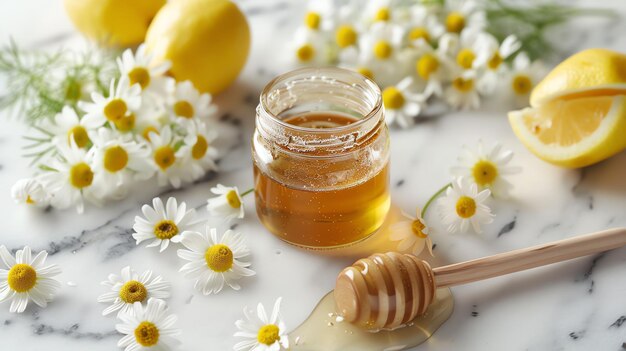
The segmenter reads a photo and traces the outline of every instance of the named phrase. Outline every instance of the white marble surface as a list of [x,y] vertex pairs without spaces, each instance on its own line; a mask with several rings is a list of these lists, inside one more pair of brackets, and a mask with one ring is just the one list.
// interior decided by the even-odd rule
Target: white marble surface
[[[249,141],[253,128],[254,104],[261,88],[272,76],[289,68],[279,63],[277,50],[301,15],[302,2],[245,0],[238,2],[248,15],[253,31],[253,50],[247,66],[237,83],[216,99],[221,111],[240,121],[240,144],[223,159],[221,174],[178,191],[145,187],[128,199],[104,208],[90,207],[82,217],[71,211],[40,212],[14,205],[9,195],[11,185],[19,178],[31,174],[26,160],[19,157],[24,128],[19,122],[3,119],[0,131],[0,207],[2,222],[0,242],[15,250],[27,244],[37,250],[46,249],[50,252],[49,262],[63,266],[62,289],[56,301],[44,310],[31,305],[22,315],[9,315],[7,305],[0,305],[0,350],[114,350],[119,336],[114,330],[115,319],[101,316],[102,307],[95,299],[106,290],[98,283],[128,264],[137,270],[152,269],[174,284],[170,303],[172,310],[178,314],[185,350],[230,350],[234,342],[234,321],[241,317],[241,307],[262,302],[269,304],[278,296],[284,296],[283,316],[290,329],[302,322],[316,303],[333,286],[336,273],[354,259],[321,256],[295,249],[274,238],[257,221],[252,198],[246,198],[247,217],[237,225],[253,249],[253,266],[259,275],[244,282],[242,292],[227,290],[216,296],[204,297],[193,290],[192,283],[176,273],[181,263],[172,249],[163,254],[136,246],[130,235],[133,219],[141,205],[156,195],[173,195],[193,206],[203,207],[211,186],[219,182],[247,188],[252,184]],[[477,112],[450,114],[421,123],[411,130],[392,130],[392,201],[407,212],[424,203],[433,191],[440,187],[463,144],[473,144],[478,140],[499,141],[517,153],[514,162],[525,170],[515,178],[514,200],[495,204],[496,221],[481,235],[449,235],[439,230],[433,236],[440,263],[456,262],[611,227],[626,226],[626,152],[584,170],[565,170],[551,166],[535,158],[515,139],[505,118],[506,105],[492,102]],[[452,289],[457,303],[452,317],[421,350],[626,350],[626,290],[626,248],[612,252]],[[0,1],[0,41],[5,43],[11,35],[20,45],[31,48],[52,48],[75,45],[81,41],[63,12],[61,0]],[[621,20],[609,24],[595,23],[590,32],[574,38],[561,31],[568,50],[599,45],[626,51],[625,23]],[[597,6],[617,6],[618,1],[588,1]],[[626,5],[615,9],[625,16]],[[588,21],[575,23],[581,29]]]

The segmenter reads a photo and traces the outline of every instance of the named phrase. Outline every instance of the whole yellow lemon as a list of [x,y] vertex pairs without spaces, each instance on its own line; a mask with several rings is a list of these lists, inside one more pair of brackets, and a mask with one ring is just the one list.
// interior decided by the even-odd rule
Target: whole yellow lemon
[[148,26],[160,8],[165,4],[167,0],[64,0],[65,8],[70,18],[78,30],[91,39],[108,46],[132,46],[143,42]]
[[202,92],[217,93],[223,90],[233,82],[245,64],[250,48],[250,31],[245,16],[235,4],[227,0],[174,0],[167,3],[159,12],[148,29],[145,42],[148,49],[156,59],[170,60],[172,64],[170,72],[178,81],[190,80]]

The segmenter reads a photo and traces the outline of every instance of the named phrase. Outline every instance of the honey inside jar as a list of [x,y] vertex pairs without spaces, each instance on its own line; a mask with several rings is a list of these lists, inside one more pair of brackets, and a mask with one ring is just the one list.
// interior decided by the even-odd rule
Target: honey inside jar
[[[344,165],[340,162],[327,164],[323,172],[334,178],[330,181],[335,185],[330,189],[312,186],[297,188],[276,180],[263,172],[255,165],[254,170],[257,212],[261,221],[272,232],[284,240],[301,246],[312,247],[336,247],[356,242],[368,236],[380,227],[389,208],[389,168],[387,163],[370,177],[363,177],[363,172],[371,173],[360,168],[357,160],[348,160],[342,162],[354,162],[355,166],[351,171],[344,171]],[[337,114],[305,114],[285,119],[286,123],[309,128],[330,128],[349,124],[355,122],[354,118]],[[320,167],[295,159],[286,158],[273,170],[286,174],[290,177],[315,179],[319,178]]]
[[283,240],[302,247],[314,249],[329,249],[353,244],[369,236],[381,226],[389,209],[389,150],[388,131],[385,123],[379,89],[374,83],[356,73],[336,68],[315,68],[295,71],[277,78],[266,87],[257,110],[256,128],[252,143],[256,208],[260,220],[268,230]]

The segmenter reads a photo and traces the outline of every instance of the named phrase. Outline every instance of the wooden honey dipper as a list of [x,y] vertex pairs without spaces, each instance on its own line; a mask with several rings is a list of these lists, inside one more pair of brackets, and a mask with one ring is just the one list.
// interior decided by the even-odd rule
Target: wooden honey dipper
[[345,320],[369,329],[391,329],[404,325],[419,315],[424,314],[434,297],[436,288],[448,287],[477,281],[567,260],[617,248],[626,245],[626,228],[616,228],[522,249],[432,269],[428,263],[412,255],[391,252],[384,254],[375,254],[367,258],[359,260],[339,274],[334,292],[337,313]]

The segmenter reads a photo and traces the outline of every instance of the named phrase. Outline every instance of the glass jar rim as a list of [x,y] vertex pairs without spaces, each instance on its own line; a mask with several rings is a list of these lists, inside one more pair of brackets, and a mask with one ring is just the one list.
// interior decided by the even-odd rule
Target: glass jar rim
[[[359,73],[351,70],[335,67],[306,67],[284,73],[276,77],[266,84],[260,95],[260,106],[264,112],[272,118],[274,122],[278,124],[282,127],[296,131],[311,133],[315,134],[319,133],[338,132],[348,131],[352,129],[361,127],[362,125],[367,124],[370,120],[379,116],[382,108],[382,93],[380,88],[374,81]],[[353,78],[363,85],[373,90],[376,100],[369,112],[357,121],[350,124],[321,129],[299,126],[287,123],[271,112],[267,102],[267,98],[277,85],[299,76],[320,77],[328,76],[333,77],[340,75]]]

